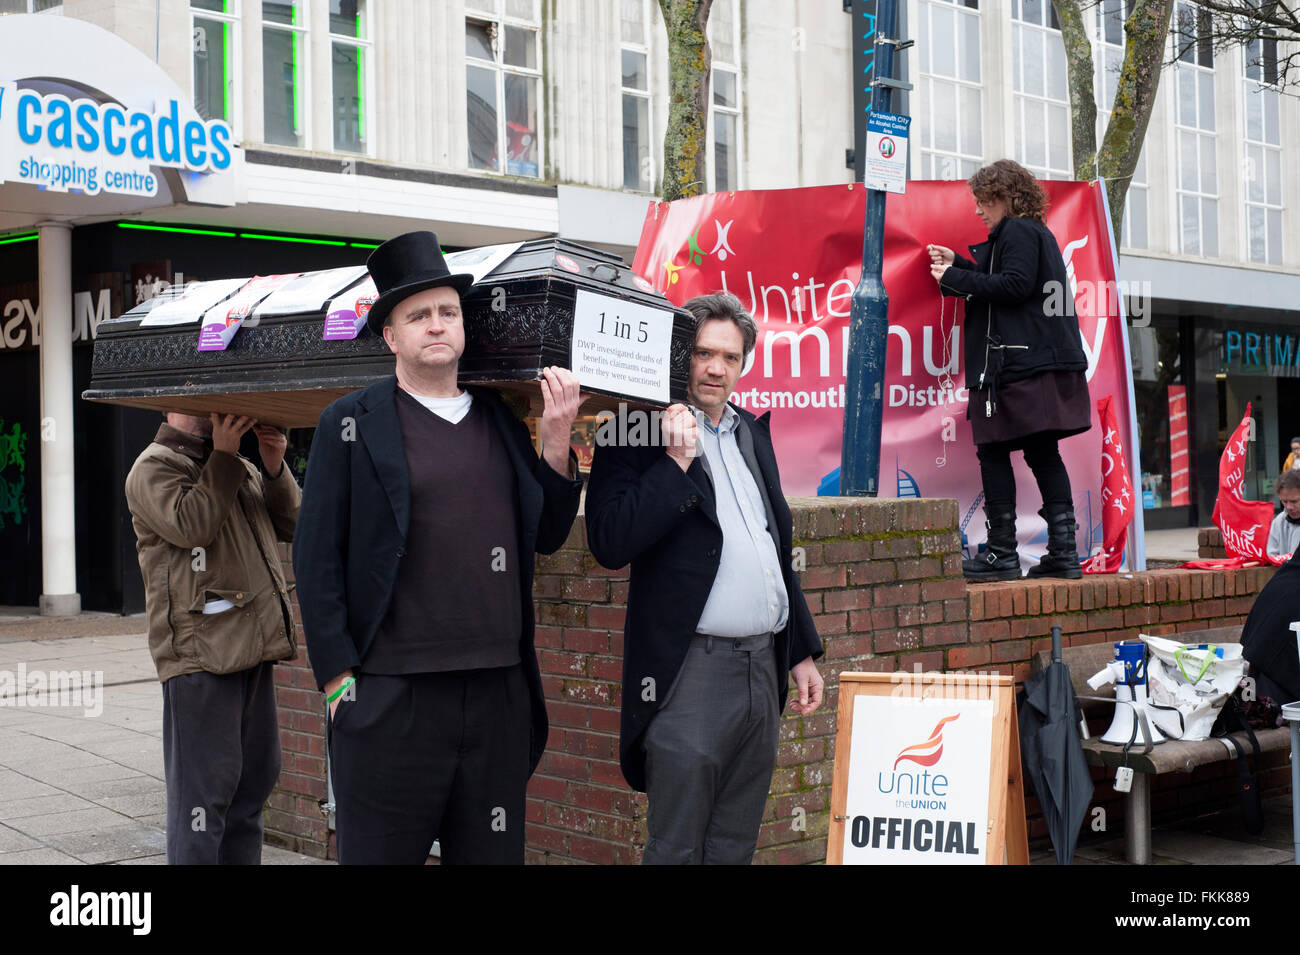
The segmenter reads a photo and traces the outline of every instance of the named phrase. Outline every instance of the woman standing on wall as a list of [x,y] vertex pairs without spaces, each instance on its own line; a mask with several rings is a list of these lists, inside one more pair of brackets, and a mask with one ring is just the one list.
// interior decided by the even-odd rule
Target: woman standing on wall
[[1043,222],[1048,197],[1028,169],[1005,158],[978,170],[968,181],[977,213],[989,232],[987,241],[970,247],[973,262],[942,246],[930,245],[931,269],[943,295],[966,297],[964,370],[970,398],[967,410],[980,463],[988,530],[987,551],[963,562],[963,573],[970,580],[1009,580],[1021,577],[1016,535],[1016,489],[1010,453],[1021,451],[1039,486],[1049,533],[1047,554],[1028,575],[1073,578],[1082,577],[1076,546],[1076,526],[1069,478],[1058,449],[1058,440],[1089,430],[1092,411],[1085,375],[1087,365],[1066,270],[1057,242]]

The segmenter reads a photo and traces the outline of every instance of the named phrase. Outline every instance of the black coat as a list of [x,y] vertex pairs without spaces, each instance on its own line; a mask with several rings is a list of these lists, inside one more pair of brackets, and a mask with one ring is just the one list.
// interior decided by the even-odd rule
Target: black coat
[[[682,665],[719,568],[723,534],[716,515],[714,489],[699,457],[685,473],[660,446],[639,447],[603,446],[598,440],[585,507],[588,544],[597,561],[611,570],[632,564],[625,628],[620,749],[622,774],[633,789],[645,791],[644,732]],[[822,647],[792,564],[792,518],[780,485],[767,414],[759,418],[739,408],[740,428],[747,428],[753,443],[753,471],[771,512],[770,526],[782,564],[789,605],[788,622],[775,639],[782,709],[785,703],[791,664],[822,655]]]
[[[319,687],[347,669],[359,667],[387,611],[405,547],[410,511],[409,475],[396,404],[396,378],[392,377],[336,400],[321,414],[311,448],[293,551],[293,563],[309,659]],[[531,694],[532,714],[531,764],[534,769],[546,745],[548,726],[534,644],[534,609],[532,590],[535,552],[552,553],[564,544],[578,508],[582,483],[557,474],[535,455],[527,429],[491,390],[470,389],[475,399],[489,409],[514,468],[518,498],[521,607],[520,656]]]
[[953,266],[945,271],[939,285],[945,295],[967,297],[964,350],[966,387],[976,389],[1023,380],[1048,371],[1081,371],[1087,368],[1071,289],[1060,249],[1046,225],[1028,218],[1006,216],[996,225],[985,242],[969,246],[974,262],[955,254]]
[[1296,634],[1289,629],[1292,622],[1300,620],[1300,549],[1281,566],[1260,591],[1245,622],[1242,635],[1243,655],[1251,664],[1252,673],[1262,673],[1288,693],[1287,699],[1275,701],[1285,703],[1300,699],[1300,655],[1297,650]]

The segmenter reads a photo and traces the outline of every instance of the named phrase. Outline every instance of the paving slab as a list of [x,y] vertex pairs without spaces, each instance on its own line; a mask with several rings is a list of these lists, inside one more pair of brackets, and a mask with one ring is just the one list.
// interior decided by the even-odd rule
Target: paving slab
[[43,837],[53,834],[100,828],[109,828],[120,825],[128,818],[107,808],[91,805],[89,807],[6,820],[6,824],[14,829],[44,841]]
[[1186,863],[1221,865],[1278,865],[1294,862],[1294,853],[1265,846],[1251,844],[1204,834],[1184,831],[1164,831],[1153,834],[1153,851],[1160,855]]
[[49,848],[41,848],[23,851],[11,852],[0,854],[0,865],[81,865],[85,864],[75,857]]
[[165,794],[165,784],[161,779],[145,774],[139,774],[115,779],[88,781],[78,787],[78,794],[86,799],[103,803],[108,798],[138,795],[157,792]]
[[88,864],[103,864],[166,852],[166,842],[165,833],[153,827],[132,822],[125,825],[103,828],[51,834],[41,838],[47,846],[74,857]]
[[0,803],[0,823],[29,817],[76,810],[95,808],[95,804],[75,795],[64,792],[60,792],[55,795],[49,795],[4,801]]
[[7,826],[0,824],[0,854],[16,851],[27,850],[41,847],[41,843],[29,836]]

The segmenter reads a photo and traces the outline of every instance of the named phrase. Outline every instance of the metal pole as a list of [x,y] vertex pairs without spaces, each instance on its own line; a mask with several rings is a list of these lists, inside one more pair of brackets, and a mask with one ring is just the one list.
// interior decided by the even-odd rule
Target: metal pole
[[[851,297],[848,368],[839,493],[854,496],[876,496],[879,489],[879,467],[882,421],[884,377],[888,328],[888,297],[882,280],[883,240],[886,192],[867,189],[861,278]],[[872,101],[872,111],[891,112],[892,88],[881,80],[892,79],[897,18],[897,0],[879,0],[876,15],[876,37]]]

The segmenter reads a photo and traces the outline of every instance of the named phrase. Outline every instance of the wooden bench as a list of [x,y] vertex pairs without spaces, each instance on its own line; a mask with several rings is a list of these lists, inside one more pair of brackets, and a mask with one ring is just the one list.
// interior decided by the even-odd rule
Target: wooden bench
[[[1126,857],[1130,864],[1149,864],[1151,860],[1150,781],[1152,776],[1176,772],[1191,773],[1196,767],[1237,759],[1225,743],[1217,739],[1198,741],[1167,740],[1146,751],[1140,739],[1130,747],[1126,761],[1122,745],[1103,743],[1099,738],[1113,717],[1115,704],[1079,699],[1094,737],[1081,741],[1087,764],[1114,770],[1126,764],[1135,771],[1126,801]],[[1115,659],[1113,642],[1063,648],[1062,659],[1070,668],[1071,681],[1076,697],[1115,697],[1113,684],[1094,692],[1085,681]],[[1240,642],[1242,627],[1237,626],[1179,633],[1170,637],[1189,644],[1212,643],[1219,644]],[[1289,729],[1284,727],[1254,731],[1261,753],[1287,749],[1290,743]],[[1050,651],[1037,653],[1030,665],[1035,674],[1051,663]],[[1253,752],[1248,736],[1242,731],[1229,736],[1246,754]]]

